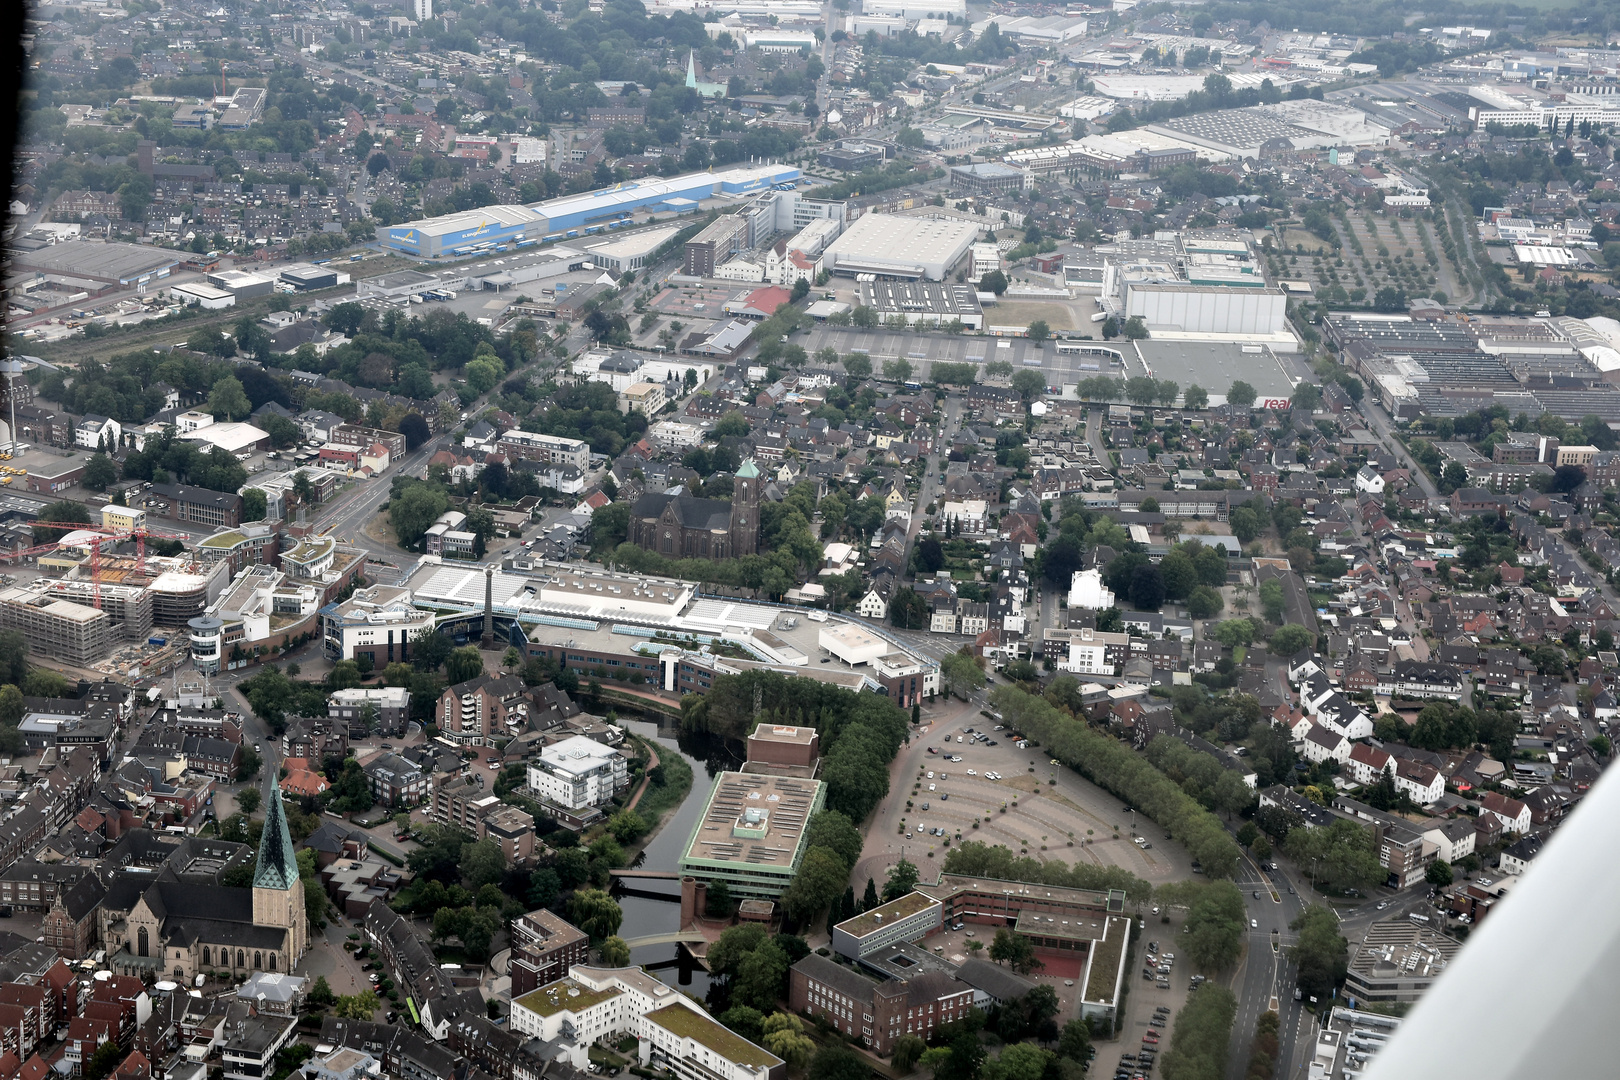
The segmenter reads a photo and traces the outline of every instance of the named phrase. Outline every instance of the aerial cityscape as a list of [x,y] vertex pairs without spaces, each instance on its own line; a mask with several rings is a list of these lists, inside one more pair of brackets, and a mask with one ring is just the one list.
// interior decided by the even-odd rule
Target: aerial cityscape
[[40,0],[18,8],[0,393],[0,1080],[1358,1080],[1362,1077],[1607,1075],[1606,944],[1570,945],[1606,901],[1615,796],[1602,786],[1620,714],[1620,16],[1592,6],[999,0],[224,0]]

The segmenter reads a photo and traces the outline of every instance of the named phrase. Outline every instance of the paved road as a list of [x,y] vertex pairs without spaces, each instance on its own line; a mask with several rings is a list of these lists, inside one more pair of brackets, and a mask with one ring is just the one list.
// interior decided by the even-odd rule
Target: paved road
[[1392,422],[1388,414],[1369,396],[1360,403],[1359,409],[1374,431],[1389,447],[1401,464],[1410,471],[1414,483],[1418,484],[1430,500],[1440,497],[1435,484],[1408,453],[1402,443],[1394,436]]

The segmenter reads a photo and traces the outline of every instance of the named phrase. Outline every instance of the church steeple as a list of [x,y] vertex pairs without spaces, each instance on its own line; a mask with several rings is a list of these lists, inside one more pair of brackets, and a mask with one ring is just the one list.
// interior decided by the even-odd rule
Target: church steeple
[[262,798],[266,814],[258,852],[252,890],[253,906],[253,923],[256,927],[285,930],[282,966],[278,968],[271,957],[271,970],[290,971],[308,949],[308,934],[304,884],[300,879],[298,863],[279,789],[274,778],[274,766],[268,763]]
[[689,49],[689,55],[687,68],[685,85],[689,88],[696,89],[698,84],[695,66],[695,50]]
[[757,554],[759,549],[758,540],[758,521],[761,475],[753,459],[749,458],[742,463],[735,474],[730,527],[733,556]]
[[295,850],[279,792],[271,779],[271,774],[267,771],[263,801],[266,808],[266,815],[253,883],[254,888],[287,890],[299,885],[299,874]]

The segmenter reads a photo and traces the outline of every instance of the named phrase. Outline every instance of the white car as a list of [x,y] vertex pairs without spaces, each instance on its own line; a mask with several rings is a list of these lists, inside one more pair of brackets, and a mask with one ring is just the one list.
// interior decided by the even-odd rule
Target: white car
[[935,775],[933,771],[928,771],[925,776],[929,779],[933,779]]
[[1258,925],[1257,920],[1251,918],[1251,929],[1258,930]]
[[977,772],[973,769],[966,769],[966,775],[971,776],[977,776]]
[[933,782],[928,785],[928,789],[931,793],[936,790],[936,786]]

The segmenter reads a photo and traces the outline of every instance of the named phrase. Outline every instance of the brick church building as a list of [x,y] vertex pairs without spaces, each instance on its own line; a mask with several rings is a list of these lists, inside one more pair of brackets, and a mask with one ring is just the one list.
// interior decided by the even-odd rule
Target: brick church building
[[629,539],[640,547],[671,558],[725,559],[759,552],[759,504],[762,476],[751,458],[738,468],[731,501],[655,493],[644,494],[631,509]]

